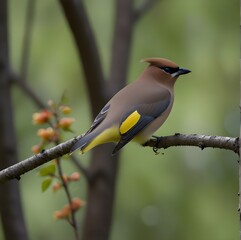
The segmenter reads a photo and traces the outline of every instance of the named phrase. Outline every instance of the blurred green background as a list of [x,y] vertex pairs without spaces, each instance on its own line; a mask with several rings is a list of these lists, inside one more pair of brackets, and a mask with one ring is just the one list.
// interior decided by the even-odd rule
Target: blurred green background
[[[144,240],[148,239],[153,240],[194,240],[235,240],[239,239],[238,194],[238,157],[234,153],[222,150],[181,147],[162,150],[160,155],[155,155],[150,148],[141,148],[134,144],[129,144],[123,150],[117,185],[117,191],[111,236],[111,240]],[[192,73],[179,79],[175,88],[175,104],[168,120],[156,135],[169,135],[177,132],[232,136],[239,136],[239,130],[239,1],[213,0],[182,0],[160,1],[137,23],[134,33],[128,77],[129,82],[134,81],[146,66],[138,61],[143,58],[155,56],[168,58],[187,68],[191,69]],[[82,72],[74,43],[58,1],[37,1],[32,40],[28,79],[30,84],[44,101],[51,99],[58,101],[64,91],[73,110],[73,114],[77,121],[73,127],[77,134],[86,131],[91,123],[89,106]],[[37,175],[37,169],[21,177],[21,190],[30,239],[56,239],[60,240],[73,239],[73,233],[65,221],[54,221],[53,212],[61,208],[66,202],[66,198],[62,192],[53,194],[50,190],[43,194],[41,192],[41,180]],[[108,74],[111,49],[114,14],[114,0],[89,0],[85,2],[90,19],[94,29],[105,73]],[[18,149],[21,160],[32,155],[31,146],[39,142],[36,132],[37,128],[31,124],[32,113],[38,111],[33,103],[18,89],[14,87],[13,92],[16,128],[18,136]],[[10,42],[11,62],[15,70],[19,70],[27,0],[9,0]],[[86,199],[86,184],[84,178],[80,182],[71,185],[72,195]],[[67,173],[71,173],[75,168],[66,159],[64,163]],[[82,163],[88,165],[89,153],[81,158]],[[78,215],[79,222],[83,221],[84,208]],[[65,141],[75,135],[69,133],[65,137]],[[2,230],[0,226],[0,239],[3,239]],[[136,5],[141,1],[136,0]]]

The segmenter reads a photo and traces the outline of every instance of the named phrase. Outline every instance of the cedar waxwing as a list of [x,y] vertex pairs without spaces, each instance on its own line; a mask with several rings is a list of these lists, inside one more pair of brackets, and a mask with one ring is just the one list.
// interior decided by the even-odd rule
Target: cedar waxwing
[[174,96],[173,88],[175,82],[179,76],[191,72],[187,69],[179,68],[175,63],[167,59],[161,58],[148,58],[143,61],[148,62],[149,66],[145,69],[142,75],[134,82],[121,89],[117,94],[113,96],[96,117],[90,128],[83,136],[83,137],[74,144],[70,152],[72,152],[78,149],[83,153],[88,151],[98,145],[110,142],[118,142],[112,153],[113,155],[130,141],[132,140],[140,144],[144,144],[152,135],[166,120],[171,110],[173,104]]

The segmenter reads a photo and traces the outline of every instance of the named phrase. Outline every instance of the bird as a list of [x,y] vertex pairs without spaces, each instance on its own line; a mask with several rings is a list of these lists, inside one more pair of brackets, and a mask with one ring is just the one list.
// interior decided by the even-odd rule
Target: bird
[[137,80],[127,85],[118,92],[109,100],[96,117],[89,129],[70,149],[70,154],[79,149],[82,154],[87,152],[93,148],[104,143],[113,142],[117,143],[112,151],[112,155],[116,154],[121,149],[129,142],[133,141],[143,145],[149,140],[154,132],[159,129],[166,120],[172,108],[174,99],[174,85],[179,76],[190,73],[191,71],[185,68],[181,68],[175,63],[170,60],[163,58],[152,57],[141,60],[149,64]]

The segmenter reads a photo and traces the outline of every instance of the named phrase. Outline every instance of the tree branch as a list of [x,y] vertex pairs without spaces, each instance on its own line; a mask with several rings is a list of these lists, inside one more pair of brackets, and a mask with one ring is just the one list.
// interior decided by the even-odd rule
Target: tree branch
[[151,139],[147,142],[146,142],[144,146],[148,146],[160,149],[162,148],[164,149],[175,146],[193,146],[198,147],[202,149],[209,147],[230,150],[238,154],[239,154],[239,138],[233,138],[221,136],[216,136],[202,135],[192,134],[188,135],[176,133],[175,135],[162,137]]
[[[144,145],[147,146],[161,148],[166,148],[176,146],[195,146],[203,149],[208,147],[215,148],[230,150],[239,155],[239,138],[235,138],[220,136],[214,136],[191,134],[193,135],[178,134],[173,135],[161,137],[161,140],[155,139],[151,139]],[[54,159],[62,156],[69,153],[70,150],[74,143],[82,137],[80,136],[69,140],[56,146],[44,151],[43,152],[24,160],[1,171],[0,172],[0,182],[5,182],[11,179],[20,179],[21,175],[37,167]]]
[[[67,198],[69,206],[71,206],[72,198],[71,194],[70,193],[68,185],[65,180],[61,164],[61,160],[58,158],[56,159],[57,165],[58,175],[59,175],[61,182]],[[79,236],[78,229],[76,221],[75,212],[72,210],[71,209],[69,222],[71,226],[72,226],[74,231],[75,237],[76,240],[79,240]]]
[[59,0],[64,12],[69,25],[74,37],[76,43],[79,56],[82,61],[82,63],[86,79],[91,106],[93,119],[98,113],[105,103],[105,100],[103,101],[104,92],[105,88],[105,81],[101,65],[101,62],[96,42],[95,41],[94,34],[91,27],[82,1],[70,0]]
[[51,148],[47,150],[45,150],[38,154],[24,160],[8,168],[1,171],[0,172],[0,182],[4,182],[11,179],[17,179],[19,180],[21,175],[46,163],[52,160],[62,156],[70,152],[71,147],[81,136],[79,138],[75,138],[60,144]]

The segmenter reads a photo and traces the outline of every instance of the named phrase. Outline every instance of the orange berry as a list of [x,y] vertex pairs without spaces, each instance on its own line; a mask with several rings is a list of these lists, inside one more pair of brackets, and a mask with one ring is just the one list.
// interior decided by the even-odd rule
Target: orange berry
[[61,120],[60,118],[59,125],[62,129],[69,129],[69,128],[75,120],[74,118],[62,118]]
[[54,183],[52,186],[52,190],[53,192],[57,192],[58,190],[62,188],[62,184],[58,183]]
[[80,174],[78,172],[74,172],[70,175],[69,179],[70,177],[70,181],[78,181],[80,178]]
[[55,130],[54,132],[53,128],[50,127],[46,129],[39,129],[37,133],[38,136],[45,140],[46,140],[50,141],[54,139],[55,135]]
[[54,216],[55,220],[61,219],[68,218],[71,212],[71,210],[68,205],[65,205],[62,210],[56,211],[54,212]]
[[56,220],[61,219],[68,218],[71,213],[71,211],[76,211],[81,207],[83,207],[86,203],[86,202],[78,198],[73,198],[71,201],[71,205],[68,204],[64,205],[64,206],[61,210],[57,211],[54,212],[54,217]]
[[38,125],[46,123],[49,121],[52,115],[52,113],[51,112],[47,110],[43,110],[43,111],[36,113],[35,112],[32,116],[33,123]]
[[32,151],[34,154],[38,154],[41,150],[40,146],[39,145],[35,145],[32,147]]
[[71,207],[72,211],[75,211],[82,207],[86,205],[86,202],[78,198],[73,198],[71,201]]

